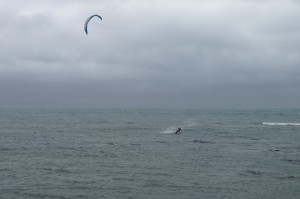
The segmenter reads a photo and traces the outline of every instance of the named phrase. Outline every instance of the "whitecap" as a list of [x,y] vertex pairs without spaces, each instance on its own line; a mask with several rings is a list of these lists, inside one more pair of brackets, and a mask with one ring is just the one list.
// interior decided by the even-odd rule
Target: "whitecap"
[[268,122],[264,122],[261,124],[265,125],[276,126],[300,126],[300,123],[280,123]]

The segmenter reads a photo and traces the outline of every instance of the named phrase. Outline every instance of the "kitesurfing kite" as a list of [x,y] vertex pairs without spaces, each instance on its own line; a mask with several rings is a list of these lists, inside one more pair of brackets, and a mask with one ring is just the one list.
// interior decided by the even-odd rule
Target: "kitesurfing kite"
[[97,17],[101,19],[102,21],[102,17],[98,15],[94,14],[96,15],[93,15],[88,18],[87,19],[85,22],[84,27],[85,33],[88,34],[88,30],[87,27],[88,29],[88,24],[91,19],[96,16]]

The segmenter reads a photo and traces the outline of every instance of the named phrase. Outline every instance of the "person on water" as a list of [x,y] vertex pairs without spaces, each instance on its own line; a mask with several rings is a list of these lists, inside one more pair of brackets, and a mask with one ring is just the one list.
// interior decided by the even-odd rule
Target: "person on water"
[[181,131],[181,127],[179,127],[175,132],[175,134],[177,134]]

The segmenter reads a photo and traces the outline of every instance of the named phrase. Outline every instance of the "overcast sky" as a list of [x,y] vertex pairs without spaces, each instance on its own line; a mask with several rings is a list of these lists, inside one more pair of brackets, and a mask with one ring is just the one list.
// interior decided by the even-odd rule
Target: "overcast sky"
[[[300,107],[300,1],[296,0],[25,0],[1,0],[0,8],[0,105],[33,105],[123,107],[168,107],[205,108],[222,107],[226,108],[241,107]],[[86,18],[94,14],[100,14],[104,19],[93,18],[89,25],[89,35],[85,34],[83,27]]]

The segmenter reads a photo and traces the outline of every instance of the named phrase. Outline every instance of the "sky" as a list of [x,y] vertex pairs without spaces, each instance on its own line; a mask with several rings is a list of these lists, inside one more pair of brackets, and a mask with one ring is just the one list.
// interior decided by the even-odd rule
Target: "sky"
[[[20,105],[39,106],[96,106],[105,108],[117,107],[158,108],[300,108],[300,1],[296,0],[62,0],[1,0],[0,8],[0,106]],[[103,21],[93,17],[89,24],[89,35],[84,34],[84,21],[93,14],[102,15]]]

